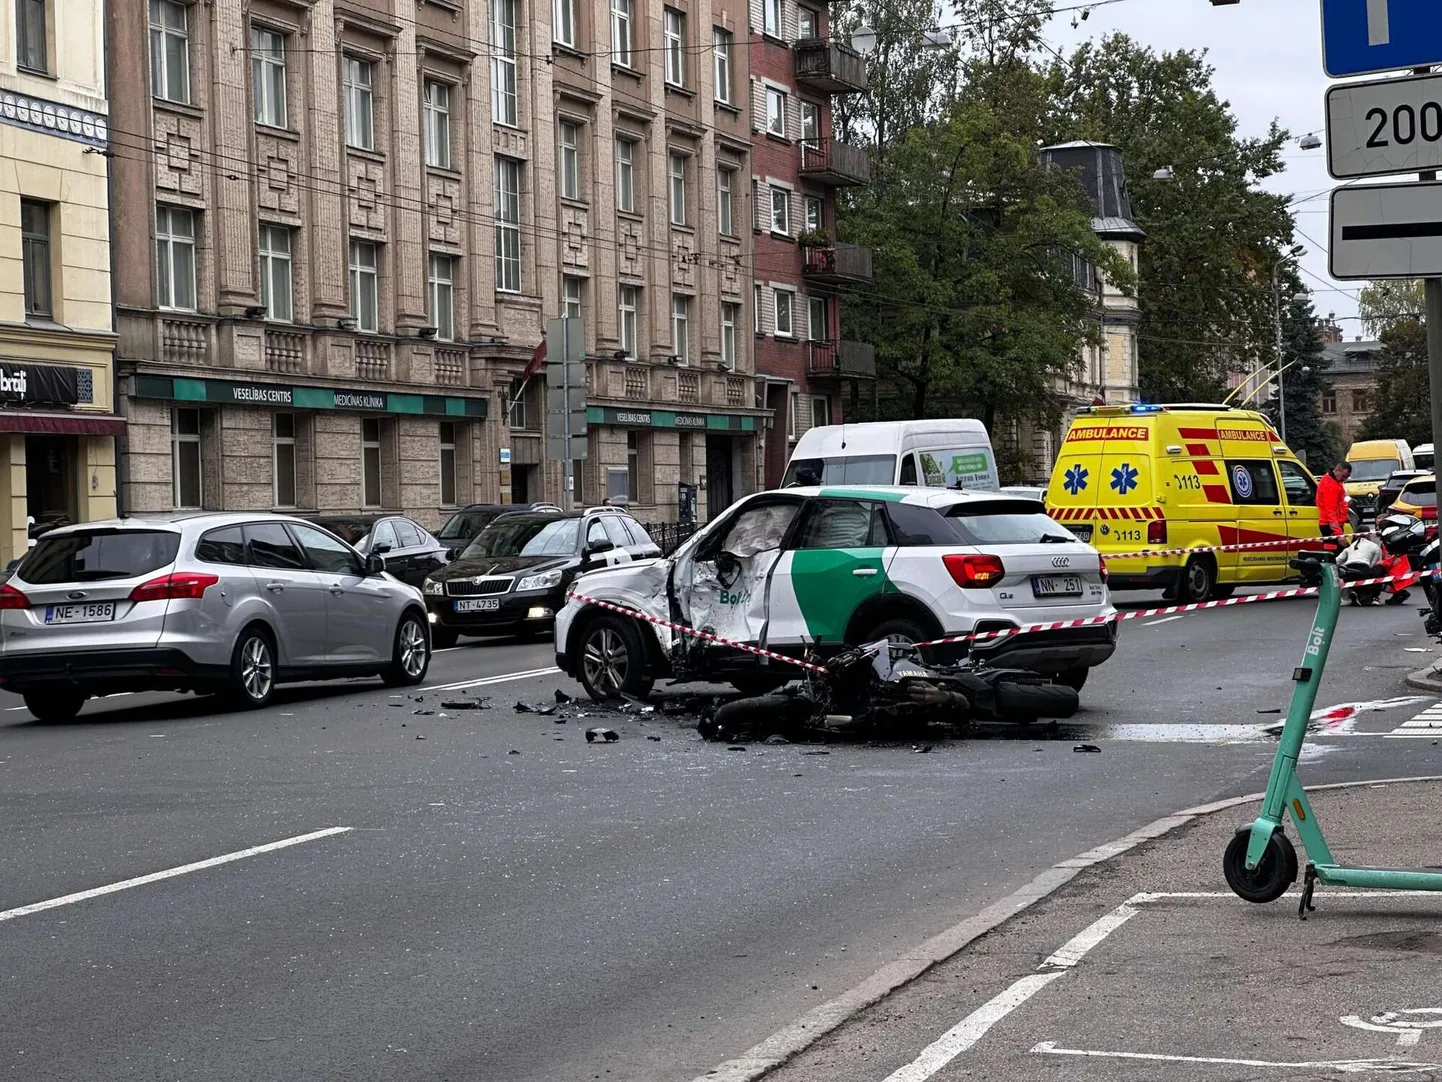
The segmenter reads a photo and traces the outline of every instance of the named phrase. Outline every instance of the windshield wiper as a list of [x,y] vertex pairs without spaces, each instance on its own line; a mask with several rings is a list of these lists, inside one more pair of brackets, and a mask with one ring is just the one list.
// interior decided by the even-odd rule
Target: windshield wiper
[[1044,534],[1039,539],[1039,543],[1068,543],[1074,540],[1074,538],[1048,534]]

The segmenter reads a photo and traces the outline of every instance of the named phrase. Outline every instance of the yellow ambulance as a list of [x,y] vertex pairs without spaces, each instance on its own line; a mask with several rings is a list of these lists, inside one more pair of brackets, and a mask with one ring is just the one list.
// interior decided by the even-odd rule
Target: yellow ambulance
[[[1219,405],[1129,405],[1086,408],[1076,417],[1059,451],[1046,496],[1049,515],[1103,553],[1112,589],[1161,589],[1188,602],[1227,597],[1237,585],[1281,583],[1298,577],[1289,567],[1290,554],[1319,537],[1315,479],[1279,438],[1270,421],[1258,412]],[[1257,542],[1296,542],[1240,551],[1161,554],[1163,550],[1189,550]]]

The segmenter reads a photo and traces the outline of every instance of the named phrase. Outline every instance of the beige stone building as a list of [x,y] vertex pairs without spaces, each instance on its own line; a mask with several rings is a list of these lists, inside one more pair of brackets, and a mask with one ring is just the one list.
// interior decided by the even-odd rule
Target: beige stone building
[[643,518],[674,518],[679,483],[728,484],[738,495],[755,487],[755,439],[763,422],[750,377],[746,199],[747,135],[741,113],[717,101],[716,72],[744,84],[744,49],[712,36],[730,26],[744,38],[744,16],[702,0],[535,6],[523,0],[211,0],[111,0],[109,26],[113,80],[120,366],[129,431],[123,471],[132,506],[145,511],[184,507],[403,510],[432,525],[460,503],[561,500],[561,463],[545,460],[545,380],[530,370],[548,318],[579,315],[585,323],[590,434],[576,499],[626,495]]
[[0,178],[0,562],[25,553],[29,520],[44,524],[109,517],[116,513],[115,439],[125,426],[115,413],[106,155],[109,142],[101,3],[82,0],[3,0],[0,4]]

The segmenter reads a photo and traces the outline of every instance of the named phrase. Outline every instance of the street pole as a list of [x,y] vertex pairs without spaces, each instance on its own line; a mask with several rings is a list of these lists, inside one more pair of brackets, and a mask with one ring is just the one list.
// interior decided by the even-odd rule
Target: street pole
[[1272,286],[1274,298],[1274,314],[1276,362],[1278,366],[1277,386],[1278,392],[1278,412],[1279,432],[1283,443],[1286,443],[1286,428],[1283,365],[1284,356],[1283,349],[1283,333],[1279,276],[1280,267],[1292,257],[1288,256],[1274,263],[1272,278]]
[[574,464],[571,454],[570,368],[569,349],[569,319],[562,317],[562,378],[564,403],[563,414],[563,479],[565,507],[568,511],[575,509],[574,488]]

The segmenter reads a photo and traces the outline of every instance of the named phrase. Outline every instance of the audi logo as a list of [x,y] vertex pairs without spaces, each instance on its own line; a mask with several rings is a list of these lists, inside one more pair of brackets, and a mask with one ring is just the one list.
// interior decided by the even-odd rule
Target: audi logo
[[1065,556],[1052,557],[1052,565],[1057,568],[1062,568],[1069,567],[1070,563],[1070,558]]

